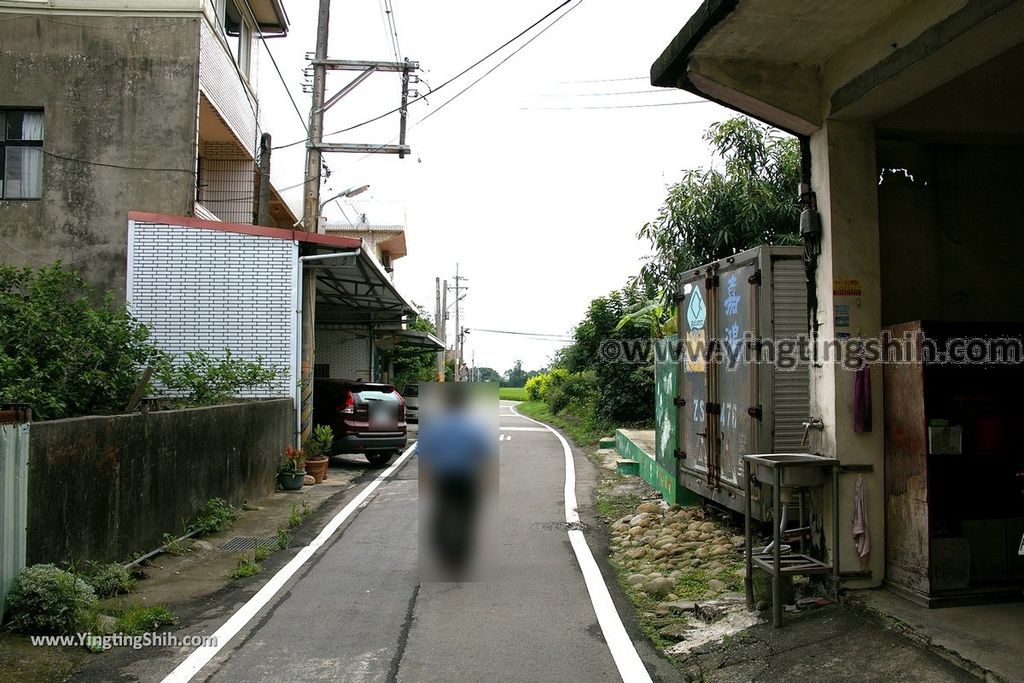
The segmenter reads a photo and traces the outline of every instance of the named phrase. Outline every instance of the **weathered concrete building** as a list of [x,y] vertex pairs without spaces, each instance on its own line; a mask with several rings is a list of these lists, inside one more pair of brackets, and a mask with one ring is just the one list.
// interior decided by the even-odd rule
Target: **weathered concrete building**
[[[39,265],[59,259],[81,273],[92,284],[125,297],[127,211],[138,210],[244,223],[253,223],[255,160],[261,130],[256,85],[260,38],[286,34],[289,22],[280,0],[140,0],[129,3],[106,0],[2,0],[0,8],[0,164],[0,260],[4,264]],[[288,228],[297,220],[276,192],[272,192],[271,224]]]
[[[827,2],[823,0],[706,0],[650,69],[653,85],[684,89],[777,126],[802,138],[805,178],[820,216],[820,233],[808,234],[811,311],[809,326],[821,339],[878,338],[883,330],[908,322],[939,338],[992,336],[1017,329],[1024,320],[1024,298],[1018,295],[1024,239],[1018,198],[1024,174],[1024,3],[1017,0],[891,0],[868,2]],[[1024,581],[1024,558],[1016,552],[1023,533],[1020,365],[987,363],[875,365],[870,395],[874,409],[873,430],[855,429],[855,375],[836,363],[818,362],[811,369],[811,416],[811,449],[857,469],[842,474],[839,538],[832,538],[828,519],[822,526],[830,553],[837,545],[848,586],[888,584],[908,597],[931,604],[1019,594]],[[856,477],[866,482],[872,552],[860,566],[851,529]]]

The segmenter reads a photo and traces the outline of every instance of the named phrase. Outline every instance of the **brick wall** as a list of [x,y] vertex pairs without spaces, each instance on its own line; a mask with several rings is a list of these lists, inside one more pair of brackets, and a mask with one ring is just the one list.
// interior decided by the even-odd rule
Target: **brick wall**
[[367,381],[371,380],[370,363],[370,348],[369,341],[365,336],[366,330],[362,330],[363,338],[358,337],[351,331],[339,327],[317,326],[315,340],[316,363],[329,365],[329,377],[333,379],[356,379],[361,378]]
[[294,395],[295,306],[294,287],[297,265],[296,245],[289,240],[173,225],[134,221],[129,223],[128,300],[133,314],[150,327],[156,343],[168,352],[182,357],[187,351],[201,349],[215,356],[230,348],[233,355],[251,360],[262,355],[264,362],[282,369],[276,386],[247,394],[254,397]]

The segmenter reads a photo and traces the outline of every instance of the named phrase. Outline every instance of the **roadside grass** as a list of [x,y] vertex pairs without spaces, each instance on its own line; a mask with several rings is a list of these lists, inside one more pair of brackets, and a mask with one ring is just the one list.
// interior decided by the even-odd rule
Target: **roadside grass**
[[296,502],[292,504],[287,527],[292,528],[299,526],[312,512],[312,510],[307,502],[303,500],[301,509]]
[[180,556],[184,555],[192,550],[192,543],[191,539],[182,539],[175,537],[168,533],[163,534],[163,543],[164,551],[175,556]]
[[175,616],[166,606],[144,606],[135,604],[128,607],[116,618],[115,628],[118,632],[128,635],[140,635],[154,631],[161,626],[174,624]]
[[632,512],[642,500],[641,496],[637,493],[632,491],[625,493],[616,493],[619,484],[625,481],[625,477],[613,472],[609,472],[601,480],[595,494],[595,506],[599,514],[612,522]]
[[499,400],[507,400],[524,401],[528,400],[528,396],[525,387],[499,387]]
[[255,554],[251,557],[243,557],[239,559],[235,568],[230,572],[229,576],[233,579],[239,579],[252,576],[260,572],[262,568],[261,564],[255,558]]
[[230,527],[238,517],[238,511],[224,499],[215,497],[207,500],[202,509],[196,514],[191,523],[191,528],[198,530],[200,536],[210,535]]
[[583,417],[573,414],[568,410],[564,410],[557,414],[552,413],[545,402],[539,401],[526,401],[516,406],[516,410],[522,414],[557,427],[565,432],[579,445],[584,447],[593,446],[601,437],[606,436],[614,430],[611,426],[591,417]]

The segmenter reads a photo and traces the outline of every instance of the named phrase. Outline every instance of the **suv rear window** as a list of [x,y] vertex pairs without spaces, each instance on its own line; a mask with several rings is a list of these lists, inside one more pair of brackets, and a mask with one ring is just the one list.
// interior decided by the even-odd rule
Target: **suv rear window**
[[408,397],[418,397],[419,389],[419,384],[406,384],[403,390],[402,395]]
[[365,403],[372,401],[379,401],[396,403],[400,400],[393,391],[384,391],[364,389],[355,393],[358,401]]

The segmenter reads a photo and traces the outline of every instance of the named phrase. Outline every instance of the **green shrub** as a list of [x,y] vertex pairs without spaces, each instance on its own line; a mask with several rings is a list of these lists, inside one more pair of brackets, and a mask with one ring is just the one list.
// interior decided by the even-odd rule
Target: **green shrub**
[[250,361],[234,357],[230,349],[225,349],[222,357],[214,359],[204,350],[187,352],[184,362],[176,362],[171,358],[165,358],[157,369],[156,376],[165,393],[177,397],[175,403],[181,407],[215,405],[230,402],[244,391],[262,387],[271,387],[280,374],[279,368],[265,365],[262,356]]
[[115,305],[111,293],[100,299],[79,276],[57,263],[37,270],[0,265],[0,403],[23,402],[31,405],[36,421],[96,414],[112,414],[122,412],[130,401],[145,366],[157,364],[163,355],[149,340],[149,330],[132,317],[124,307]]
[[547,392],[550,386],[551,379],[549,373],[541,373],[529,379],[525,385],[525,390],[530,401],[541,401],[546,400]]
[[166,607],[160,606],[145,607],[133,604],[116,619],[115,628],[118,632],[128,635],[140,635],[156,631],[160,626],[173,624],[176,616]]
[[105,564],[94,562],[89,562],[80,568],[76,568],[74,573],[92,587],[98,597],[105,598],[130,592],[135,587],[135,580],[130,571],[120,564],[116,563]]
[[7,600],[7,609],[13,630],[29,634],[69,634],[86,630],[93,620],[97,600],[95,590],[82,579],[51,564],[37,564],[23,570],[16,578]]
[[591,372],[570,373],[563,369],[556,369],[551,372],[551,378],[546,397],[546,402],[552,413],[557,414],[571,407],[575,413],[587,412],[595,403],[598,395],[598,389],[595,375]]
[[231,526],[237,518],[238,514],[234,507],[222,498],[215,497],[208,500],[194,518],[190,527],[199,530],[199,535],[203,536],[218,532]]

